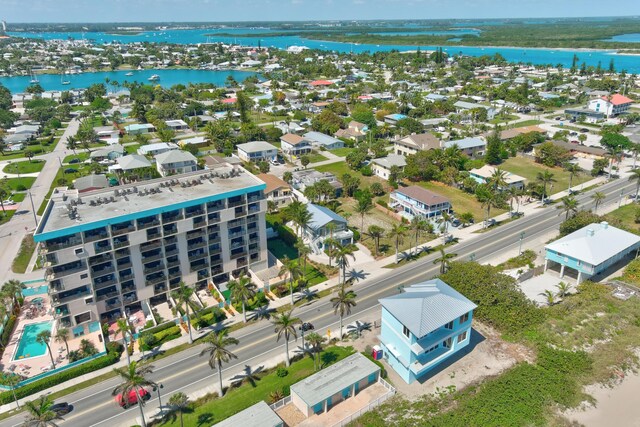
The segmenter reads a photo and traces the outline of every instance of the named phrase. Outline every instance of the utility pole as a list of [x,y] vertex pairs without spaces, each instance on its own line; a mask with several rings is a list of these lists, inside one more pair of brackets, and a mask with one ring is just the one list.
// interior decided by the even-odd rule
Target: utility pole
[[522,253],[522,243],[525,236],[525,232],[524,231],[520,233],[519,250],[518,255],[521,255]]
[[28,194],[30,201],[32,209],[33,216],[34,218],[35,226],[37,229],[38,222],[35,208],[34,203],[32,197],[31,191],[28,191]]

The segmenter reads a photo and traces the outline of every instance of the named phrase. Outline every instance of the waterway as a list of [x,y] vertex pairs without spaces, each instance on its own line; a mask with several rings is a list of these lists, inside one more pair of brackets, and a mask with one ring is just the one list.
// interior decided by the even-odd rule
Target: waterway
[[[46,90],[65,90],[85,88],[95,83],[106,83],[107,79],[121,83],[130,82],[153,83],[148,80],[153,74],[160,75],[160,80],[154,83],[165,87],[169,87],[177,84],[202,83],[212,83],[218,86],[223,86],[228,76],[232,76],[237,81],[241,82],[248,77],[258,73],[232,70],[217,71],[182,69],[164,69],[162,70],[140,70],[132,71],[133,76],[126,76],[128,71],[99,72],[65,75],[63,79],[71,81],[69,85],[63,85],[60,74],[46,74],[37,76],[41,86]],[[0,77],[0,83],[6,87],[13,93],[23,92],[30,84],[31,76],[17,76],[15,77]],[[115,90],[111,86],[109,90]]]
[[629,34],[624,34],[615,36],[610,39],[606,40],[607,41],[617,42],[636,43],[640,43],[640,33],[633,33]]

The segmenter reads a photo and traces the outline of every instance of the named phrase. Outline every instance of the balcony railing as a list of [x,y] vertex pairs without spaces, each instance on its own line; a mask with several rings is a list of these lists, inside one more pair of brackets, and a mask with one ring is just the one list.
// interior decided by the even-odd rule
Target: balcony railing
[[145,267],[144,270],[144,274],[149,274],[164,270],[165,267],[164,266],[161,262],[160,264],[149,267]]
[[122,228],[116,228],[112,227],[112,231],[111,232],[112,236],[119,236],[121,235],[130,233],[136,230],[135,226],[133,225],[129,225],[129,226]]

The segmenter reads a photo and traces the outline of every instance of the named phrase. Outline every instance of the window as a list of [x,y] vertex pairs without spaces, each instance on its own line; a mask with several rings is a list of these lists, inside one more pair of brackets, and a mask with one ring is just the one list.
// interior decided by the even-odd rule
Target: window
[[459,343],[467,339],[467,331],[462,332],[464,333],[459,334],[457,338],[457,342]]
[[410,338],[410,333],[409,329],[405,326],[403,326],[403,334],[408,338]]
[[466,313],[461,316],[460,316],[459,320],[459,324],[462,324],[468,321],[469,317],[469,313]]
[[452,342],[452,338],[448,338],[447,340],[443,341],[442,346],[445,348],[451,348]]
[[76,255],[80,255],[84,253],[84,249],[82,248],[77,248],[74,250]]
[[453,321],[451,321],[449,322],[443,326],[445,327],[443,328],[451,330],[453,329]]
[[80,275],[80,279],[84,279],[88,278],[88,274],[85,273]]
[[438,344],[435,345],[425,351],[424,354],[428,354],[436,350],[439,346]]

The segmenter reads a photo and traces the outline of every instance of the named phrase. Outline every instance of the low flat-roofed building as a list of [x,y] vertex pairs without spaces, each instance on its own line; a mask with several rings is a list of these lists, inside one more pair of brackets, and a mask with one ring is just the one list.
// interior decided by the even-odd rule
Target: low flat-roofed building
[[177,144],[168,142],[160,142],[158,143],[148,144],[140,146],[136,152],[140,155],[147,155],[155,157],[156,155],[172,150],[178,150],[179,148]]
[[284,424],[282,420],[263,400],[254,405],[220,422],[211,427],[282,427]]
[[[483,184],[487,183],[494,174],[496,172],[497,168],[489,165],[485,165],[480,168],[476,168],[469,171],[469,176],[474,179],[477,183]],[[505,181],[508,187],[514,187],[520,189],[524,188],[525,182],[526,179],[522,177],[501,169]]]

